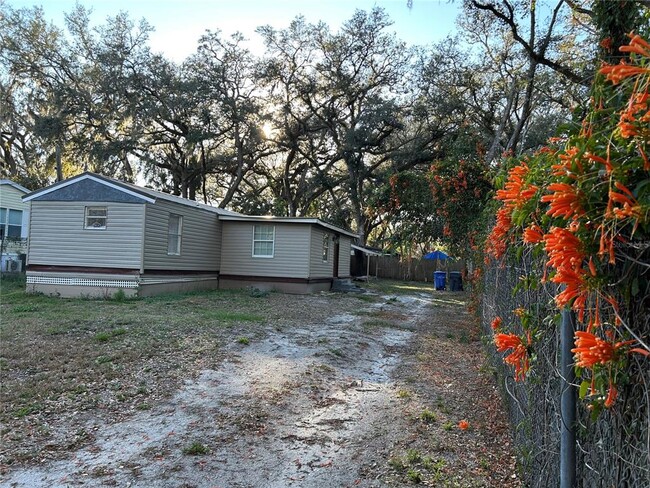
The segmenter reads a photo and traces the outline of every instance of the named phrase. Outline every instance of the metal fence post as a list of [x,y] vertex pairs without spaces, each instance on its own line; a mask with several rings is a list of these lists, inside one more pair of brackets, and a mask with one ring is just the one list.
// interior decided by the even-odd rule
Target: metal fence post
[[562,313],[560,346],[561,374],[564,379],[561,395],[561,431],[560,454],[560,488],[576,488],[576,441],[575,434],[576,412],[576,403],[575,374],[571,350],[573,346],[575,319],[574,313],[569,310],[563,310]]

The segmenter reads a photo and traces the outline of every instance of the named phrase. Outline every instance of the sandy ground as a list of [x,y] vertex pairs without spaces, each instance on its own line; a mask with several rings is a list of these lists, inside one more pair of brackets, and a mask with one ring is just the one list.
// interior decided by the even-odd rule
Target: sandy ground
[[[462,358],[443,354],[436,359],[445,365],[437,369],[429,356],[444,350],[443,343],[448,343],[449,351],[463,349],[468,356],[481,347],[469,324],[465,333],[452,326],[460,320],[469,321],[462,307],[454,299],[433,301],[430,293],[414,292],[410,295],[381,296],[374,302],[363,302],[356,313],[337,313],[336,300],[331,298],[331,313],[320,320],[298,326],[269,325],[248,344],[232,343],[215,369],[200,370],[167,399],[125,419],[98,418],[85,411],[84,428],[92,440],[63,459],[47,460],[38,464],[11,467],[0,480],[1,486],[22,487],[116,486],[121,487],[314,487],[399,486],[420,483],[431,486],[517,486],[514,462],[507,444],[509,438],[498,416],[490,417],[490,409],[499,411],[498,397],[489,377],[480,377],[480,359],[470,367],[459,369]],[[471,382],[491,408],[478,406],[474,390],[467,399],[464,385]],[[459,431],[457,421],[470,417],[470,430]],[[387,318],[379,323],[368,321],[368,316]]]

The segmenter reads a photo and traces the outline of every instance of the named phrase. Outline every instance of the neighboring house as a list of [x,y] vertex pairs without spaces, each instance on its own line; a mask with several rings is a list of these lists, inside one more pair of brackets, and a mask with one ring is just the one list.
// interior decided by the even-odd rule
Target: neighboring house
[[22,197],[30,192],[29,190],[10,180],[2,179],[0,183],[0,237],[1,271],[20,271],[24,263],[24,256],[27,251],[27,241],[29,230],[29,204],[22,201]]
[[27,291],[66,296],[110,296],[122,289],[127,296],[142,296],[174,291],[223,287],[252,286],[300,293],[330,288],[338,269],[344,270],[343,277],[349,276],[349,256],[352,233],[316,219],[302,219],[251,217],[90,173],[85,173],[24,196],[23,200],[31,204],[30,236],[27,263]]

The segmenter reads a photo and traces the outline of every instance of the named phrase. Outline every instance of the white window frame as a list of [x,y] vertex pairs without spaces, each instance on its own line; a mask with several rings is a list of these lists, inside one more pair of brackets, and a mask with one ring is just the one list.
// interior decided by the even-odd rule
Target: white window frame
[[[182,239],[183,217],[182,215],[170,213],[168,223],[167,254],[171,256],[180,256],[182,248]],[[178,219],[177,233],[172,233],[170,225],[173,219]],[[176,250],[170,250],[170,246],[172,243],[171,238],[176,237]]]
[[[4,219],[0,220],[0,227],[2,230],[1,235],[3,239],[22,239],[23,224],[23,220],[24,214],[22,210],[12,209],[3,207],[0,209],[4,211]],[[20,215],[20,224],[14,224],[10,223],[10,212],[19,213]],[[9,236],[9,227],[18,228],[18,236]]]
[[[275,226],[267,224],[253,224],[252,249],[252,258],[273,258],[275,250]],[[256,254],[256,243],[268,243],[271,242],[271,254]],[[272,232],[272,239],[265,238],[265,239],[260,238],[256,238],[256,229],[259,229],[266,228],[266,229],[270,228]]]
[[330,239],[330,235],[326,233],[323,236],[322,258],[322,260],[325,264],[329,261]]
[[[84,230],[106,230],[107,226],[108,218],[108,208],[105,206],[86,206],[84,213]],[[88,225],[88,218],[95,219],[104,219],[104,225],[100,226]],[[89,213],[90,210],[104,210],[104,216],[98,215],[91,216]]]

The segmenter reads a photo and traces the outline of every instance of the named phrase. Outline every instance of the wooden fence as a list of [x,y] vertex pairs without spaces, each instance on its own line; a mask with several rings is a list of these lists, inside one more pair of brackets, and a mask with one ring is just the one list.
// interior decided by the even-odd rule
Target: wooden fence
[[370,276],[375,277],[409,281],[432,282],[434,271],[462,271],[464,266],[463,261],[444,261],[400,258],[395,256],[382,256],[376,257],[372,256],[370,259]]

